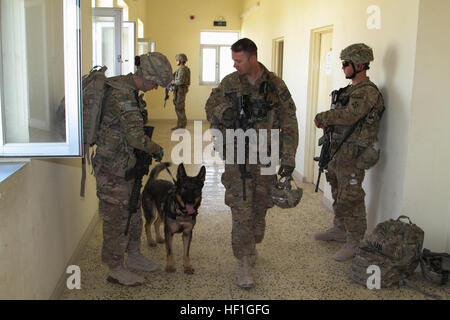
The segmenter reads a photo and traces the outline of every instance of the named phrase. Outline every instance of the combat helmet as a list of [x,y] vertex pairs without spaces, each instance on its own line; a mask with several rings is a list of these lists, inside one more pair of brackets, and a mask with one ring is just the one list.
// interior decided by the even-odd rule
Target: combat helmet
[[347,60],[352,62],[356,65],[369,63],[374,60],[373,51],[370,47],[362,43],[357,43],[359,44],[353,44],[347,47],[341,51],[340,58],[342,60]]
[[[291,176],[282,177],[278,180],[276,184],[272,186],[271,192],[271,196],[273,201],[275,205],[281,208],[293,208],[297,206],[301,199],[303,194],[303,190],[296,185],[295,182]],[[291,181],[295,183],[296,188],[292,189]]]
[[140,62],[138,67],[137,74],[145,79],[144,85],[151,83],[155,83],[162,87],[167,87],[170,83],[173,77],[172,74],[172,69],[171,65],[166,56],[158,52],[152,52],[150,53],[144,54],[139,57]]
[[184,53],[180,53],[176,55],[175,59],[182,62],[186,63],[188,61],[187,57]]

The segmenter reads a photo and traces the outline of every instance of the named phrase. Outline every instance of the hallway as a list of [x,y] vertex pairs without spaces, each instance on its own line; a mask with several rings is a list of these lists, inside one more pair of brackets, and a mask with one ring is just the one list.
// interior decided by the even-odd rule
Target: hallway
[[[106,282],[107,267],[101,263],[102,229],[100,220],[96,226],[76,264],[81,268],[81,290],[62,289],[61,300],[86,299],[212,300],[247,299],[295,300],[358,299],[392,300],[409,299],[425,299],[425,295],[406,288],[393,288],[378,290],[369,290],[348,280],[348,271],[352,262],[340,263],[333,260],[332,256],[342,244],[318,242],[313,239],[314,233],[329,227],[332,220],[332,214],[322,203],[322,193],[314,193],[314,186],[310,184],[298,184],[304,191],[302,200],[296,208],[282,210],[276,207],[268,211],[265,239],[258,247],[259,256],[253,272],[256,287],[249,291],[240,290],[235,284],[235,271],[238,265],[231,251],[231,213],[223,201],[224,188],[220,181],[224,166],[210,163],[205,163],[207,170],[202,202],[194,231],[191,249],[191,262],[196,271],[194,275],[183,274],[182,261],[182,240],[179,234],[174,237],[174,248],[177,271],[173,273],[166,273],[163,269],[165,262],[165,248],[163,244],[152,248],[147,246],[144,231],[142,235],[142,253],[161,265],[161,270],[154,273],[139,272],[146,280],[143,286],[135,287],[124,287]],[[164,161],[170,159],[170,151],[178,142],[170,141],[170,128],[174,126],[174,122],[149,123],[155,127],[154,140],[162,145],[165,150]],[[420,287],[428,292],[440,295],[444,299],[450,299],[450,287],[437,287],[423,281],[421,275],[417,272],[413,280]],[[188,175],[198,174],[199,165],[186,165]],[[191,121],[186,128],[192,133],[194,127]],[[169,174],[163,172],[161,178],[170,180]],[[203,121],[203,130],[207,130],[208,124]],[[171,170],[176,175],[175,164]]]

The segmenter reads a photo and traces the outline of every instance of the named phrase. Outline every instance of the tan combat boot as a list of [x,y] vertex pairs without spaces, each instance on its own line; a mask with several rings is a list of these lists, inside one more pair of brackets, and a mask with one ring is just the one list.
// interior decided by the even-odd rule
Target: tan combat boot
[[360,244],[360,238],[355,237],[351,237],[349,236],[346,243],[345,244],[333,257],[333,259],[340,262],[349,260],[354,258],[355,255]]
[[126,263],[127,267],[133,269],[140,271],[151,272],[155,271],[161,268],[158,264],[142,255],[139,248],[140,246],[140,242],[130,242],[128,248],[128,257]]
[[244,256],[239,262],[239,268],[237,272],[237,278],[236,282],[238,287],[242,289],[248,290],[254,287],[253,276],[252,278],[250,261],[248,256]]
[[114,283],[117,283],[126,286],[138,286],[143,284],[144,280],[144,278],[128,270],[121,265],[119,266],[114,268],[110,268],[108,276],[107,281]]
[[314,236],[315,240],[328,241],[346,242],[346,233],[343,219],[338,218],[334,218],[334,226],[326,231],[317,233]]

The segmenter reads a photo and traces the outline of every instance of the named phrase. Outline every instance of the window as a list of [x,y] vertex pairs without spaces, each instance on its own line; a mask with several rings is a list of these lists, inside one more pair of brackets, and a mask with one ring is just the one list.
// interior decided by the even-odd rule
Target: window
[[[64,156],[80,156],[82,152],[81,143],[81,109],[80,98],[81,76],[80,41],[79,37],[80,23],[80,2],[72,0],[0,0],[0,157],[41,157]],[[65,122],[57,122],[56,111],[63,97],[65,97]]]
[[233,65],[233,61],[231,57],[231,45],[239,39],[239,32],[226,31],[218,32],[205,31],[200,33],[200,57],[201,61],[200,66],[200,85],[214,85],[219,84],[222,79],[227,75],[235,71]]

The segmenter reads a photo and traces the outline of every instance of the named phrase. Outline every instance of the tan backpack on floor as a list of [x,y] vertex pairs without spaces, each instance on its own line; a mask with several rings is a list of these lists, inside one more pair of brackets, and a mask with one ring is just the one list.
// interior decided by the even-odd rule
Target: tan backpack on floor
[[[380,279],[381,287],[390,287],[409,277],[415,270],[419,264],[423,244],[424,236],[423,230],[411,222],[409,218],[405,216],[401,216],[396,220],[391,219],[377,225],[373,232],[365,236],[361,244],[353,261],[350,272],[350,279],[366,287],[369,276],[368,270],[369,266],[378,266],[381,272]],[[401,219],[407,219],[409,223],[401,221]]]

